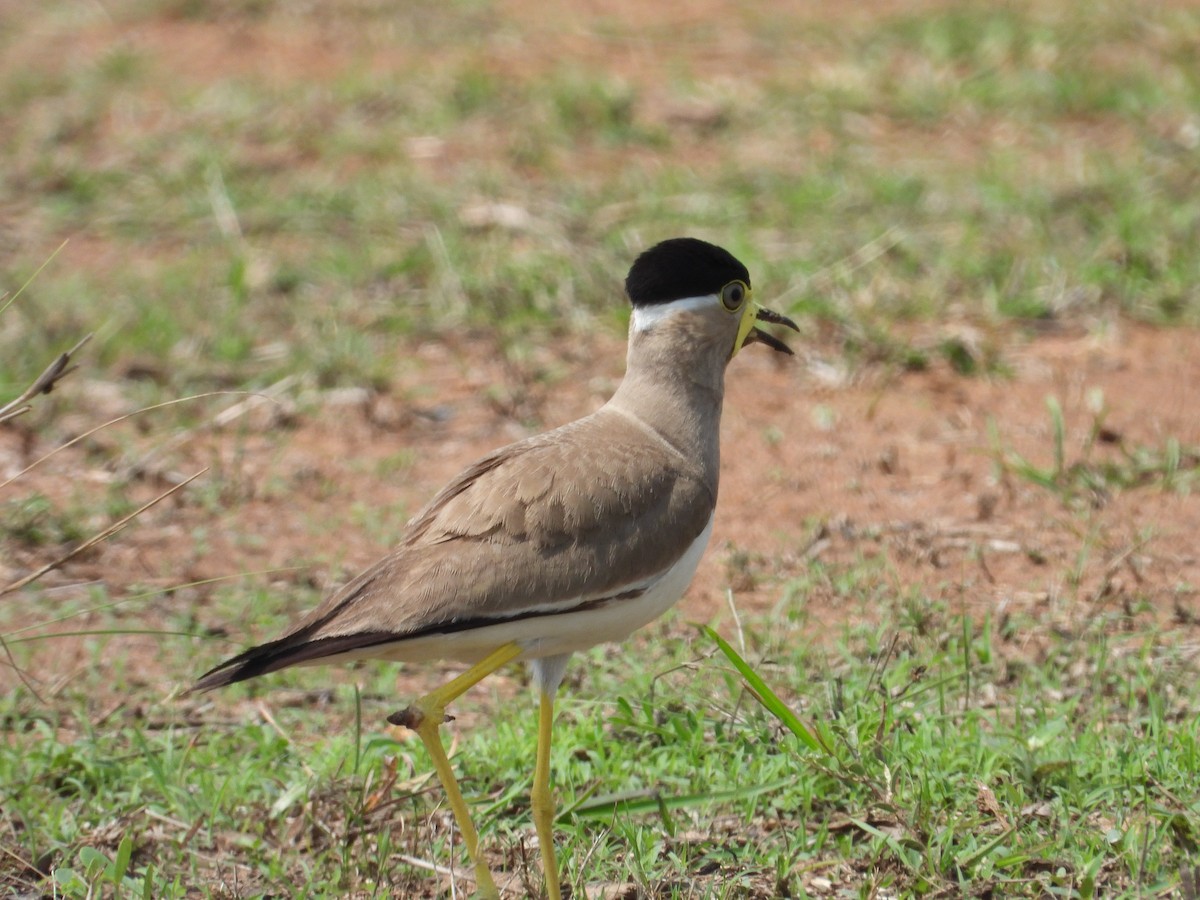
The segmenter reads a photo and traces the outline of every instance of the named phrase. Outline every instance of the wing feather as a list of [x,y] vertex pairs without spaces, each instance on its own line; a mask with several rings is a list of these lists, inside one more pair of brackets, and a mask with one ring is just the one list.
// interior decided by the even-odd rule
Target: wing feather
[[329,597],[284,636],[224,663],[197,685],[205,688],[329,655],[401,640],[472,623],[554,613],[556,605],[565,610],[594,599],[611,598],[666,571],[706,528],[716,501],[716,475],[680,455],[662,441],[648,440],[643,425],[605,409],[592,416],[501,449],[475,462],[444,487],[413,519],[394,551]]

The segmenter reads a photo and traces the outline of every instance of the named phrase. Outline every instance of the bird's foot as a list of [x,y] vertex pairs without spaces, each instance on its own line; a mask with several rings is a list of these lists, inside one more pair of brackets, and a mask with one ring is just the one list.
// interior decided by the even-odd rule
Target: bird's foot
[[403,727],[418,732],[427,721],[434,720],[440,725],[453,721],[454,717],[445,713],[444,708],[430,708],[418,701],[418,702],[388,716],[386,720],[390,725]]

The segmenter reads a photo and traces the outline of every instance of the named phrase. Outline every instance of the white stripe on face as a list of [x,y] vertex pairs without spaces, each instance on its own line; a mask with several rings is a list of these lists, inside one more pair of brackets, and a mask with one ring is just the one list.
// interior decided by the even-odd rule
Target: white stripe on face
[[719,296],[715,294],[685,298],[646,307],[635,307],[632,312],[631,323],[631,331],[639,332],[653,327],[660,322],[681,311],[702,309],[720,304]]

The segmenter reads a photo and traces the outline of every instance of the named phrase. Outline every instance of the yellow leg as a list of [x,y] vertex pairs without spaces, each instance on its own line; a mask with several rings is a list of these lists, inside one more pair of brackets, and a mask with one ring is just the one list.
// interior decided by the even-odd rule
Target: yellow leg
[[553,840],[553,823],[555,811],[555,801],[551,787],[549,766],[553,719],[553,694],[542,691],[540,696],[538,743],[531,800],[532,812],[543,863],[547,900],[561,900],[558,870]]
[[489,900],[498,900],[499,894],[490,872],[479,851],[478,835],[440,738],[439,728],[446,719],[445,707],[497,669],[516,658],[523,652],[521,647],[513,642],[500,648],[456,678],[419,699],[405,710],[388,717],[388,722],[416,731],[430,755],[474,867],[478,893]]

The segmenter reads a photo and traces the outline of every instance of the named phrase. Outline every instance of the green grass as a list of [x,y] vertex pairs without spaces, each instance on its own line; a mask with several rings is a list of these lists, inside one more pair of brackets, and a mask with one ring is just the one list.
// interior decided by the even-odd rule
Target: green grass
[[[1038,621],[971,621],[917,597],[922,629],[906,626],[911,610],[870,629],[847,629],[828,653],[807,650],[802,620],[747,623],[745,657],[755,693],[705,636],[683,641],[671,626],[629,648],[596,650],[575,664],[560,710],[553,757],[564,877],[573,885],[632,882],[647,896],[767,897],[820,895],[823,877],[861,897],[884,889],[908,895],[995,891],[1007,896],[1147,896],[1178,884],[1200,838],[1200,721],[1196,661],[1137,615],[1099,617],[1055,638]],[[357,691],[340,679],[324,709],[288,701],[329,691],[325,674],[292,673],[231,693],[263,697],[271,718],[244,704],[231,718],[142,689],[137,700],[102,710],[88,699],[87,680],[72,684],[50,708],[10,694],[2,706],[9,737],[0,753],[0,781],[11,834],[1,871],[10,887],[55,881],[62,897],[77,897],[121,883],[124,896],[187,897],[189,885],[247,897],[302,890],[306,896],[425,895],[435,884],[408,857],[445,863],[462,850],[446,846],[439,793],[419,744],[397,744],[378,729],[404,698],[392,696],[388,666],[359,670]],[[489,846],[527,847],[531,832],[527,799],[536,719],[528,695],[500,696],[484,687],[459,704],[476,728],[453,728],[460,742],[456,764]],[[213,655],[213,645],[166,638],[192,669]],[[527,850],[500,866],[538,884],[536,853]],[[855,568],[840,575],[847,589],[861,597],[874,589],[870,571]]]
[[1160,446],[1128,446],[1122,436],[1105,426],[1106,411],[1102,394],[1095,394],[1089,399],[1094,412],[1079,449],[1068,460],[1067,429],[1061,404],[1055,396],[1045,398],[1050,421],[1050,462],[1041,465],[1002,445],[995,421],[990,422],[992,452],[995,458],[998,480],[1019,479],[1040,487],[1060,497],[1065,505],[1080,508],[1100,508],[1119,492],[1149,486],[1185,494],[1190,493],[1200,474],[1200,448],[1181,445],[1177,438],[1167,437]]
[[[180,4],[128,3],[111,10],[115,32],[169,26],[162,43],[117,38],[63,67],[52,54],[0,70],[5,133],[0,198],[17,216],[22,242],[0,260],[0,284],[19,285],[65,237],[73,240],[10,317],[0,341],[0,382],[13,382],[63,340],[94,329],[99,363],[118,368],[154,358],[168,395],[229,382],[265,384],[293,371],[314,372],[324,384],[386,384],[403,340],[466,324],[496,326],[509,341],[562,321],[616,326],[621,273],[631,253],[652,238],[688,231],[720,237],[746,258],[767,296],[843,330],[848,347],[875,344],[896,322],[962,318],[1009,327],[1069,314],[1123,314],[1154,321],[1200,321],[1196,206],[1179,200],[1194,194],[1200,21],[1188,7],[1061,3],[997,9],[982,4],[833,24],[730,10],[731,26],[747,35],[757,73],[704,55],[716,32],[695,25],[646,71],[548,55],[535,24],[484,4],[451,4],[420,24],[378,4],[358,3],[331,23],[320,10],[294,18],[279,4],[214,13]],[[273,31],[320,56],[319,29],[336,29],[324,69],[297,62],[283,78],[251,65],[208,68],[184,49],[172,60],[169,38],[224,33],[240,17],[268,42]],[[67,43],[100,27],[73,4],[44,4],[33,24],[13,13],[5,21],[7,46],[27,52],[35,33]],[[527,211],[525,226],[478,226],[463,210],[500,201]],[[612,44],[678,35],[657,25],[642,33],[607,18],[596,33]],[[847,266],[880,238],[885,250]],[[524,48],[528,66],[513,67],[511,49]],[[466,35],[481,37],[478,51],[464,52]]]

